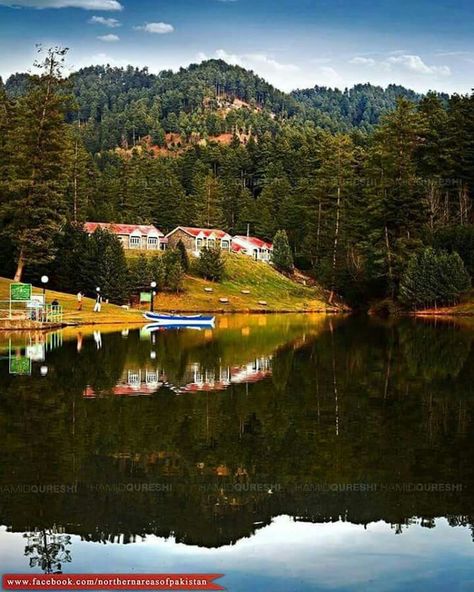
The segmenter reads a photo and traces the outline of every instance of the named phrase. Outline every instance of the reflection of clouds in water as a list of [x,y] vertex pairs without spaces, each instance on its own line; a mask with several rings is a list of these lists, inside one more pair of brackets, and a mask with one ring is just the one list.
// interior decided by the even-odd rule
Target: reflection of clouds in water
[[[407,584],[419,581],[422,590],[434,582],[441,584],[447,570],[457,564],[460,583],[463,571],[471,569],[474,552],[469,530],[461,527],[451,528],[444,519],[436,520],[436,529],[427,529],[415,524],[398,536],[388,524],[382,522],[372,523],[365,530],[363,526],[343,522],[320,524],[297,522],[286,516],[280,516],[269,525],[258,530],[255,535],[219,549],[207,549],[150,536],[131,545],[103,545],[80,541],[79,537],[73,535],[74,570],[80,572],[93,570],[125,573],[130,572],[132,568],[135,573],[156,571],[201,572],[221,572],[227,574],[221,583],[234,591],[250,589],[242,586],[242,578],[253,584],[251,590],[267,590],[270,581],[274,590],[290,590],[293,584],[299,590],[329,589],[366,590],[368,585],[377,590],[391,590],[406,589]],[[10,569],[26,570],[21,563],[24,543],[21,533],[9,534],[2,528],[0,532],[0,553],[3,565]]]

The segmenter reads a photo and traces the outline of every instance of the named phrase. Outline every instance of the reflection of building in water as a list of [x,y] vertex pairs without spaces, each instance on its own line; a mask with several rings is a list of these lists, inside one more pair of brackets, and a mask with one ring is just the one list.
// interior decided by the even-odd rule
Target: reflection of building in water
[[164,385],[177,394],[188,392],[219,391],[225,390],[232,384],[241,384],[258,382],[271,374],[271,356],[258,358],[242,366],[220,366],[209,368],[198,362],[192,363],[186,370],[182,379],[173,380],[164,370],[159,368],[133,369],[126,369],[118,383],[112,389],[105,389],[99,392],[92,386],[88,385],[83,394],[84,398],[95,398],[110,394],[120,396],[138,396],[151,395],[157,391]]
[[157,368],[151,369],[131,369],[125,370],[120,381],[111,389],[107,391],[97,392],[92,386],[87,386],[83,394],[87,398],[94,398],[109,394],[120,396],[134,396],[151,395],[159,389],[165,381],[163,371]]
[[211,370],[205,369],[198,363],[192,364],[191,371],[192,376],[190,382],[180,387],[176,387],[179,393],[187,392],[224,390],[232,384],[241,384],[257,382],[264,379],[271,374],[271,356],[258,358],[242,366],[220,367]]

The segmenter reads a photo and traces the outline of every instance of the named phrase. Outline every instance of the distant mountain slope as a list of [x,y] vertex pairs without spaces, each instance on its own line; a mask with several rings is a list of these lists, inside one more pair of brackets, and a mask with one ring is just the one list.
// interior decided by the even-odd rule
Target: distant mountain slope
[[[83,126],[87,148],[93,153],[106,149],[135,146],[140,139],[150,135],[152,144],[167,147],[169,134],[178,134],[184,144],[216,138],[222,135],[237,135],[241,141],[268,132],[275,134],[286,121],[296,125],[306,125],[308,121],[319,127],[333,131],[349,131],[353,129],[368,131],[379,122],[381,116],[395,107],[397,98],[402,96],[417,103],[422,96],[401,86],[391,85],[385,89],[369,84],[360,84],[344,91],[316,86],[311,89],[296,90],[290,94],[280,91],[253,72],[220,60],[208,60],[174,72],[167,70],[154,75],[145,68],[100,66],[90,66],[74,73],[69,77],[78,108],[71,114],[71,121],[79,119]],[[7,79],[6,88],[11,95],[22,93],[28,83],[28,74],[17,74]]]
[[292,92],[291,96],[307,109],[319,111],[327,114],[344,126],[364,129],[368,131],[378,123],[382,115],[394,109],[398,98],[403,97],[414,102],[419,102],[423,96],[400,85],[389,85],[386,89],[366,83],[367,84],[358,84],[351,88],[343,90],[317,86],[310,89],[299,89]]

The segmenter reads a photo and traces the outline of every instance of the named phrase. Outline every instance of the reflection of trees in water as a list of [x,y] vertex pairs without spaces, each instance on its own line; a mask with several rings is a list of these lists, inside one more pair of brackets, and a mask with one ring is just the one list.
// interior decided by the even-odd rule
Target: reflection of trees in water
[[[451,524],[472,524],[474,474],[473,407],[474,362],[470,335],[450,328],[408,322],[389,327],[353,319],[296,347],[290,345],[273,350],[273,378],[250,385],[232,384],[226,392],[189,394],[179,397],[166,390],[145,399],[108,398],[84,401],[81,395],[85,385],[92,383],[103,389],[112,388],[125,367],[147,365],[151,343],[105,334],[101,351],[86,343],[79,357],[69,344],[51,355],[49,376],[42,381],[26,378],[17,381],[1,376],[0,423],[4,429],[1,485],[12,477],[21,482],[79,483],[78,493],[71,496],[34,495],[30,505],[12,496],[2,507],[2,521],[22,530],[41,516],[41,526],[71,523],[71,531],[91,540],[127,540],[152,532],[160,536],[174,535],[183,542],[213,546],[225,544],[255,532],[255,522],[267,523],[281,512],[314,522],[345,520],[362,524],[381,519],[403,530],[414,516],[421,516],[422,526],[431,527],[436,516],[447,516]],[[463,483],[463,490],[452,494],[379,492],[367,494],[306,492],[300,487],[306,483]],[[181,336],[160,339],[155,348],[180,374],[190,359],[213,365],[230,356],[224,343],[211,348],[201,342],[180,355]],[[172,482],[172,491],[161,494],[96,491],[91,486],[126,482],[157,483]],[[243,472],[248,484],[279,484],[279,490],[239,490],[234,487]],[[449,357],[444,371],[441,355]],[[39,446],[27,446],[33,436]]]
[[409,376],[419,380],[423,379],[429,381],[447,378],[456,378],[463,368],[470,353],[473,336],[470,332],[464,331],[455,325],[444,325],[440,327],[428,322],[403,322],[398,328],[401,351],[403,352],[406,365],[406,371]]
[[71,551],[66,548],[71,544],[71,536],[60,532],[54,529],[44,529],[26,533],[23,535],[27,542],[24,552],[25,556],[29,558],[29,564],[30,568],[34,568],[38,567],[45,573],[62,573],[62,564],[72,562]]

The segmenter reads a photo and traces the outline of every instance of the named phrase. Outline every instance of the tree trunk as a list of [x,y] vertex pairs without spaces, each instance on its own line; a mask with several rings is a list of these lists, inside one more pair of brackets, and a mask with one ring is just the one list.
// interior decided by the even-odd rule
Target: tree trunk
[[390,282],[390,290],[392,298],[394,297],[393,273],[392,266],[392,258],[391,254],[389,238],[388,229],[386,225],[384,230],[385,234],[385,240],[387,252],[387,256],[388,270]]
[[17,269],[14,277],[14,281],[16,282],[20,282],[22,278],[23,270],[24,270],[25,262],[23,252],[22,250],[19,255],[17,265]]
[[74,223],[77,223],[78,213],[78,184],[77,179],[78,173],[77,169],[78,167],[78,141],[76,138],[75,147],[74,159],[73,182],[73,219]]
[[320,243],[321,225],[322,203],[321,199],[319,199],[318,210],[317,228],[316,241],[316,259],[319,264],[320,256]]
[[332,274],[332,285],[331,292],[329,298],[329,303],[331,304],[333,300],[334,296],[336,280],[337,249],[339,236],[340,213],[341,189],[338,185],[337,191],[336,214],[336,219],[334,235],[333,251]]

